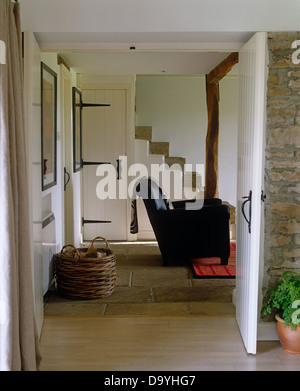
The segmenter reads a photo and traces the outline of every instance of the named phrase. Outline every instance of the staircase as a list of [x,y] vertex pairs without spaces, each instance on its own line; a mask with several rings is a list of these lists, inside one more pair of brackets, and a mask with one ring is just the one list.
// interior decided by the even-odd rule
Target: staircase
[[135,131],[135,140],[142,140],[147,142],[149,146],[148,155],[161,155],[165,158],[163,162],[167,164],[171,167],[172,165],[178,163],[181,167],[184,172],[184,164],[186,163],[186,159],[182,157],[169,157],[169,142],[158,142],[152,141],[152,126],[136,126]]
[[[186,158],[182,157],[177,157],[169,156],[169,152],[170,148],[169,142],[158,142],[152,141],[152,126],[136,126],[135,131],[135,140],[136,162],[146,164],[149,171],[150,165],[152,163],[166,164],[170,167],[175,164],[179,164],[181,168],[183,176],[182,179],[183,179],[189,176],[193,177],[186,183],[192,183],[191,189],[194,190],[196,189],[196,180],[197,172],[185,172],[184,166],[186,163]],[[143,153],[138,153],[139,149],[142,149]],[[151,163],[149,165],[145,162]]]
[[[135,162],[140,163],[146,166],[150,177],[152,164],[157,164],[161,165],[165,163],[170,167],[177,163],[181,169],[177,174],[181,175],[181,179],[182,181],[189,176],[192,176],[187,183],[192,183],[191,191],[195,190],[196,184],[196,173],[185,172],[184,167],[186,160],[184,157],[177,157],[169,156],[170,147],[169,142],[158,142],[152,141],[152,126],[136,126],[135,131]],[[138,198],[137,203],[138,223],[139,227],[138,238],[140,240],[154,240],[155,238],[149,219],[142,200]],[[172,190],[174,189],[171,178],[170,194],[166,194],[169,199],[174,199]]]

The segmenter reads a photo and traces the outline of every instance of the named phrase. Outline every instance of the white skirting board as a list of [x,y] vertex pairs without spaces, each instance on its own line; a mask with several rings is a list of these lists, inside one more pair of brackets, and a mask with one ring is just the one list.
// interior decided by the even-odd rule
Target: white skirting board
[[279,339],[277,329],[277,323],[275,322],[258,322],[257,329],[257,340],[260,341],[278,341]]

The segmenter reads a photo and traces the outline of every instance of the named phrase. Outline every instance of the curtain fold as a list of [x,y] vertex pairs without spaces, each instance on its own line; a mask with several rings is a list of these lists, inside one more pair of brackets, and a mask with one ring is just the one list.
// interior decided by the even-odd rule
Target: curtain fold
[[20,21],[20,4],[13,3],[9,0],[0,0],[0,40],[4,42],[6,49],[6,64],[0,64],[0,241],[1,245],[0,268],[0,371],[33,371],[37,369],[40,361],[39,347],[34,316],[34,305],[32,277],[32,252],[30,242],[30,225],[26,151],[23,100],[23,76],[21,30]]

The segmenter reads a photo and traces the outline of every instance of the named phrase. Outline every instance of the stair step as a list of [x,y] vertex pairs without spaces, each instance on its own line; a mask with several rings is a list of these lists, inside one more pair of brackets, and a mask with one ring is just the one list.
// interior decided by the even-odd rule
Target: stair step
[[150,142],[150,146],[149,150],[151,154],[161,154],[166,156],[164,157],[168,157],[169,155],[169,142]]
[[[203,186],[201,178],[197,172],[185,172],[184,175],[185,180],[188,180],[187,184],[191,184],[192,189],[196,189],[196,187]],[[199,186],[196,186],[197,185]]]
[[184,169],[184,164],[186,163],[186,159],[181,157],[166,157],[165,159],[165,163],[169,165],[170,167],[174,164],[179,164],[182,168],[183,171]]
[[135,129],[135,138],[138,139],[146,140],[151,141],[152,139],[152,126],[136,126]]

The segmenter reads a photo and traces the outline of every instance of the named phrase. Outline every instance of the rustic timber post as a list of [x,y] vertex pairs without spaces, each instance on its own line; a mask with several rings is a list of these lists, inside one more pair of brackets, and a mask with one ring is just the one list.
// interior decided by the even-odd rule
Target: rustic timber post
[[218,198],[218,156],[219,134],[219,82],[232,68],[238,61],[238,53],[232,53],[225,59],[206,76],[207,112],[208,110],[208,124],[206,140],[206,156],[205,179],[205,198]]

